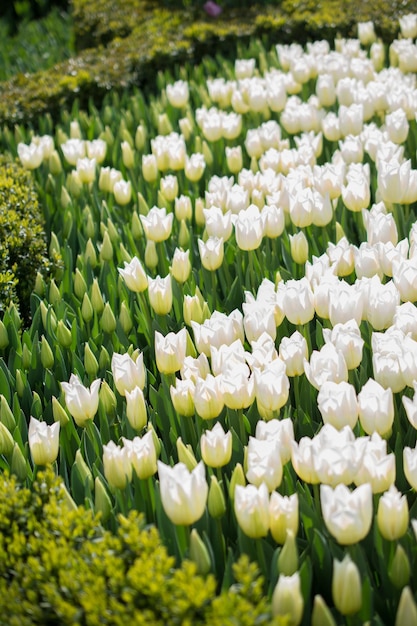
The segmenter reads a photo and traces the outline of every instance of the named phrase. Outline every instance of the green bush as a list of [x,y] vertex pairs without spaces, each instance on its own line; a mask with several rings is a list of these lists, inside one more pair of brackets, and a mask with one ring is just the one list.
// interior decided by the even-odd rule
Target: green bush
[[124,90],[129,87],[154,85],[155,73],[177,62],[190,61],[196,65],[205,54],[214,50],[232,55],[236,52],[237,41],[247,42],[250,37],[267,35],[272,43],[285,43],[294,39],[302,43],[308,39],[333,38],[338,34],[349,36],[356,36],[354,21],[374,20],[377,33],[383,35],[384,41],[389,42],[398,34],[398,16],[411,10],[412,1],[373,0],[366,3],[356,0],[347,6],[331,0],[321,3],[319,11],[316,2],[286,0],[281,7],[266,7],[262,5],[252,5],[243,12],[237,9],[227,9],[215,20],[203,14],[181,9],[171,10],[147,4],[141,0],[119,0],[120,11],[112,4],[111,18],[100,19],[101,12],[97,12],[97,4],[92,0],[73,0],[79,48],[87,45],[99,47],[83,50],[77,57],[56,65],[53,69],[27,76],[20,75],[9,81],[0,84],[0,125],[32,122],[35,126],[39,118],[48,112],[57,117],[63,107],[70,107],[77,97],[82,108],[91,99],[99,103],[110,90]]
[[102,625],[123,626],[127,624],[161,626],[206,624],[210,626],[234,624],[274,624],[269,603],[264,597],[263,584],[256,567],[245,556],[234,566],[235,586],[217,597],[214,577],[197,575],[194,562],[184,561],[178,568],[163,545],[155,527],[145,527],[140,515],[133,511],[126,517],[120,517],[116,534],[103,528],[98,517],[82,507],[70,507],[61,480],[49,470],[39,473],[30,490],[19,484],[13,475],[0,475],[0,617],[0,623],[8,626],[61,625]]
[[35,184],[30,173],[17,163],[7,161],[3,159],[0,163],[0,240],[1,244],[0,253],[0,312],[4,311],[11,302],[18,306],[24,319],[28,321],[30,309],[30,297],[38,271],[47,273],[52,267],[47,257],[46,235],[44,228],[42,210],[38,202]]

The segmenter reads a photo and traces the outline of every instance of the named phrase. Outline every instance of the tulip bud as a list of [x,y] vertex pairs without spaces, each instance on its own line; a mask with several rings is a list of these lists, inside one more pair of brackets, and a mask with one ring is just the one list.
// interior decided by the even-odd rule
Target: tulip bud
[[404,535],[407,531],[409,520],[409,511],[406,496],[401,494],[393,484],[389,490],[382,495],[379,501],[377,515],[377,521],[379,530],[384,538],[392,541],[398,539]]
[[184,117],[186,118],[181,118],[179,121],[179,125],[181,133],[186,141],[188,141],[189,140],[191,136],[193,131],[193,127],[188,117]]
[[78,268],[76,268],[73,282],[75,295],[76,295],[79,300],[81,300],[86,292],[87,290],[87,286],[85,280],[83,276]]
[[232,473],[231,479],[229,485],[229,496],[232,501],[234,500],[236,486],[240,485],[241,486],[245,486],[246,484],[245,474],[242,465],[239,463],[237,463]]
[[62,347],[66,348],[70,348],[72,342],[72,338],[71,331],[65,324],[62,320],[59,320],[57,325],[56,336],[59,343]]
[[87,242],[86,247],[84,253],[84,259],[86,264],[90,264],[91,268],[93,269],[96,267],[97,263],[97,256],[95,247],[90,237]]
[[70,420],[68,414],[60,403],[54,395],[52,398],[52,410],[54,421],[60,423],[61,428],[65,427]]
[[[117,406],[117,402],[116,397],[114,393],[106,381],[104,380],[101,385],[99,396],[99,405],[108,416],[111,416],[114,412]],[[110,359],[107,352],[108,361],[110,361]],[[101,356],[100,361],[101,363]]]
[[193,528],[191,532],[190,539],[190,545],[189,554],[190,558],[196,565],[198,574],[203,575],[208,574],[211,568],[211,562],[208,550],[206,546],[195,528]]
[[299,231],[296,235],[290,235],[290,247],[292,259],[298,264],[303,264],[307,261],[308,257],[308,242],[303,232]]
[[395,622],[395,626],[415,626],[417,623],[417,606],[413,596],[413,594],[409,586],[406,586],[402,591],[397,611]]
[[147,416],[147,410],[143,392],[141,388],[137,386],[130,392],[126,390],[125,396],[126,400],[126,415],[131,426],[135,430],[139,431],[146,426],[148,417]]
[[104,302],[99,285],[98,284],[97,278],[95,278],[92,285],[91,290],[91,304],[95,312],[99,315],[103,312],[104,306]]
[[287,536],[285,542],[278,558],[278,569],[279,573],[284,575],[289,576],[293,575],[298,569],[298,552],[296,540],[294,534],[291,530],[287,530]]
[[208,510],[211,517],[216,518],[220,518],[225,514],[226,510],[226,504],[224,495],[223,490],[216,477],[217,476],[211,475],[211,481],[209,490],[208,501]]
[[98,476],[97,476],[94,483],[95,489],[95,498],[94,505],[96,513],[100,513],[102,521],[104,522],[109,518],[111,511],[112,507],[112,503],[110,498],[102,482]]
[[59,290],[54,279],[52,279],[50,283],[49,288],[48,294],[49,302],[53,305],[55,305],[59,303],[61,299],[61,295]]
[[189,444],[185,445],[180,437],[176,440],[176,445],[178,456],[179,462],[184,464],[190,472],[195,468],[198,464],[193,452],[192,446]]
[[45,336],[42,336],[41,341],[41,346],[40,353],[42,366],[46,369],[51,369],[54,364],[54,356],[51,348]]
[[121,143],[122,157],[123,163],[125,167],[129,169],[133,167],[134,165],[134,153],[131,146],[128,141],[124,141]]
[[172,125],[168,116],[166,113],[163,113],[158,116],[157,122],[158,128],[158,134],[161,135],[166,135],[170,134],[173,130]]
[[168,274],[164,279],[158,276],[154,279],[149,278],[148,285],[148,290],[149,302],[152,308],[157,315],[167,315],[171,311],[173,295],[172,290],[171,276]]
[[150,269],[156,269],[158,265],[158,255],[155,242],[149,239],[148,238],[146,245],[144,258],[146,266]]
[[172,261],[171,274],[177,282],[182,284],[186,282],[190,274],[191,270],[191,264],[189,258],[189,249],[185,252],[176,247]]
[[2,422],[0,422],[0,453],[8,457],[12,454],[14,446],[14,440],[10,432]]
[[122,328],[125,334],[128,335],[133,327],[133,323],[129,308],[127,304],[123,301],[120,309],[119,320]]
[[332,594],[334,603],[339,612],[343,615],[352,615],[360,610],[362,603],[362,588],[360,574],[357,566],[351,559],[348,553],[342,561],[334,560],[334,566],[332,582]]
[[91,491],[93,488],[93,477],[89,467],[88,466],[83,457],[80,449],[77,449],[73,466],[78,472],[82,483],[84,487],[87,486]]
[[90,377],[95,378],[97,375],[98,369],[99,367],[98,362],[88,343],[86,343],[84,353],[84,364],[85,370]]
[[65,186],[62,186],[61,190],[60,201],[61,204],[64,209],[68,208],[70,206],[72,202],[71,197],[68,192],[68,191]]
[[297,626],[301,623],[304,606],[304,602],[301,590],[301,583],[299,573],[297,572],[290,576],[280,575],[272,597],[272,610],[274,616],[282,616],[286,618],[291,626]]
[[194,211],[195,219],[197,226],[202,227],[206,226],[205,225],[205,219],[204,212],[205,204],[203,199],[201,198],[196,198]]
[[83,297],[82,305],[81,308],[81,312],[83,319],[86,323],[90,322],[93,317],[94,313],[93,307],[90,299],[87,293],[85,293]]
[[103,445],[103,468],[106,479],[111,487],[119,489],[124,489],[129,481],[130,482],[132,478],[132,464],[126,448],[122,448],[116,444],[111,440],[107,445]]
[[28,435],[28,441],[33,463],[36,465],[46,465],[54,462],[57,458],[59,447],[59,436],[60,424],[56,421],[51,427],[44,422],[38,420],[31,416],[29,424]]
[[388,574],[391,582],[397,589],[401,589],[408,584],[410,576],[410,563],[407,554],[401,544],[397,544],[396,550],[388,571]]
[[26,344],[23,344],[22,355],[22,366],[24,370],[28,370],[30,366],[32,357],[32,353]]
[[13,431],[16,426],[15,418],[4,395],[0,394],[0,420],[3,425],[11,432]]
[[27,465],[26,460],[20,448],[15,441],[13,449],[10,468],[11,473],[15,474],[20,481],[24,481],[27,476]]
[[313,612],[312,610],[311,626],[336,626],[336,622],[330,610],[321,595],[317,595],[314,597]]
[[225,149],[227,166],[229,170],[232,174],[236,174],[240,172],[243,168],[243,164],[242,149],[240,145],[236,147],[226,147]]
[[113,333],[116,329],[117,325],[116,319],[109,303],[107,302],[105,305],[100,321],[100,325],[103,331],[109,333],[109,334]]
[[135,135],[135,145],[136,149],[140,151],[144,148],[146,140],[146,130],[145,126],[141,123],[137,127]]
[[113,247],[111,241],[110,236],[107,230],[106,229],[103,236],[103,240],[100,252],[100,259],[103,261],[110,261],[113,257]]

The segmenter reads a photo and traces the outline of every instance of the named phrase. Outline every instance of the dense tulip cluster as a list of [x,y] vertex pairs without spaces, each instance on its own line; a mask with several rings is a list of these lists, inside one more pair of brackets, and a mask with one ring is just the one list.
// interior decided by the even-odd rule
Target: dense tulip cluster
[[[238,553],[249,552],[271,584],[273,613],[297,626],[311,603],[314,623],[335,623],[315,577],[332,580],[326,596],[335,614],[371,620],[370,606],[385,608],[398,625],[404,615],[416,615],[415,575],[393,576],[399,561],[417,567],[416,521],[417,459],[417,51],[417,17],[409,14],[400,19],[402,36],[385,49],[371,22],[358,24],[358,39],[337,39],[333,50],[327,41],[277,46],[267,55],[238,60],[221,75],[199,83],[182,78],[166,81],[160,100],[153,103],[154,135],[143,102],[134,100],[122,116],[106,106],[98,138],[87,141],[83,117],[51,136],[34,137],[16,147],[22,164],[47,179],[45,198],[64,207],[61,241],[52,232],[50,250],[64,254],[66,279],[37,280],[36,338],[48,392],[42,408],[29,384],[31,361],[22,348],[13,378],[19,403],[45,421],[32,417],[27,437],[33,465],[55,463],[67,480],[70,473],[77,504],[87,502],[109,516],[136,506],[155,524],[179,559],[203,550],[205,559],[194,558],[222,576]],[[0,451],[12,468],[24,435],[14,441],[17,412],[8,387],[0,406]],[[100,497],[92,498],[87,473],[100,482]],[[67,251],[72,240],[78,241],[73,256]],[[112,505],[102,506],[104,492]]]

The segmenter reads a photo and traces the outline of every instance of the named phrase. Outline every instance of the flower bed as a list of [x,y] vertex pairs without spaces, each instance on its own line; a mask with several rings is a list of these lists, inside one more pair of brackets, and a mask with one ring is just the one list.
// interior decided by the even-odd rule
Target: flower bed
[[[54,142],[19,127],[19,143],[7,129],[3,135],[26,169],[32,170],[50,234],[49,254],[62,256],[63,265],[49,282],[39,274],[31,300],[31,327],[22,328],[16,308],[9,306],[0,325],[1,465],[31,486],[40,466],[52,464],[75,504],[101,514],[101,522],[115,533],[134,509],[157,531],[180,569],[191,558],[199,575],[216,581],[219,590],[255,588],[259,623],[350,623],[399,624],[416,622],[416,499],[417,479],[416,414],[417,346],[415,226],[417,201],[416,122],[417,17],[411,14],[400,19],[401,37],[386,46],[376,38],[372,21],[358,24],[358,39],[335,39],[334,50],[327,41],[265,47],[256,39],[233,61],[219,57],[157,75],[159,93],[146,99],[141,92],[112,93],[99,109],[63,111],[57,124],[43,122]],[[257,562],[264,583],[243,582],[232,566],[244,555]],[[226,605],[223,623],[236,605],[230,591]],[[54,611],[62,598],[62,588],[53,595]],[[131,589],[123,587],[122,600],[127,603]]]

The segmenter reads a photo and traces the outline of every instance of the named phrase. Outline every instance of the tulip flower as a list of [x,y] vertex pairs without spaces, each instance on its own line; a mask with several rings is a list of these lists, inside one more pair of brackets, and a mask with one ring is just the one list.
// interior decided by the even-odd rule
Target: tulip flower
[[306,359],[304,362],[304,367],[307,378],[312,386],[319,390],[323,383],[330,380],[337,383],[338,382],[347,381],[348,375],[347,367],[342,353],[336,349],[331,343],[325,345],[318,351],[313,351],[309,363]]
[[220,422],[217,422],[211,430],[206,430],[202,435],[200,441],[202,459],[207,466],[215,468],[224,466],[230,461],[232,453],[232,435],[231,431],[225,432]]
[[290,576],[280,575],[272,597],[272,611],[275,616],[281,616],[288,626],[297,626],[301,623],[304,607],[304,602],[301,590],[301,582],[299,573],[297,572]]
[[372,506],[372,492],[370,484],[361,485],[351,492],[345,484],[339,484],[333,489],[327,485],[320,485],[320,493],[323,518],[328,530],[341,545],[351,545],[360,541],[367,535],[370,529],[373,515]]
[[129,440],[122,438],[125,450],[127,451],[127,455],[137,476],[142,480],[154,475],[157,471],[157,454],[154,441],[154,435],[151,429],[146,434],[141,437],[136,437],[131,440]]
[[171,522],[177,525],[191,525],[202,517],[206,505],[208,494],[208,485],[205,476],[205,465],[201,462],[190,472],[183,463],[179,463],[171,467],[159,461],[157,462],[159,479],[161,499],[164,510]]
[[118,446],[111,440],[107,445],[103,445],[103,467],[105,477],[111,487],[119,489],[124,489],[129,481],[130,482],[132,478],[132,463],[127,448]]
[[394,453],[387,454],[387,442],[375,431],[367,442],[361,466],[354,476],[354,483],[358,486],[365,483],[371,483],[372,493],[380,493],[387,490],[395,481],[396,474],[395,457]]
[[136,356],[136,358],[132,358],[128,353],[123,354],[113,353],[111,363],[111,367],[114,381],[116,388],[120,395],[125,396],[126,391],[132,392],[137,387],[143,390],[146,380],[146,370],[143,363],[143,352]]
[[148,277],[148,291],[149,301],[152,308],[157,315],[167,315],[171,311],[173,298],[171,276],[169,273],[164,279],[158,275],[155,279]]
[[168,201],[174,201],[174,200],[178,194],[179,187],[178,180],[177,176],[173,175],[168,175],[163,178],[161,178],[160,183],[160,188],[163,195]]
[[288,398],[290,385],[288,377],[286,373],[286,367],[284,362],[279,359],[275,359],[261,371],[255,370],[254,374],[255,380],[255,393],[258,406],[270,412],[279,411],[286,403]]
[[210,374],[208,374],[205,379],[199,378],[197,379],[194,392],[194,401],[195,409],[200,417],[203,419],[212,419],[219,416],[224,407],[224,401],[221,383],[221,376],[215,377]]
[[291,377],[298,376],[304,373],[304,360],[308,360],[308,348],[306,340],[299,331],[295,331],[290,337],[283,337],[279,346],[279,356],[285,362],[287,376]]
[[258,487],[251,485],[244,486],[236,485],[234,496],[234,507],[237,520],[240,527],[247,536],[253,538],[263,537],[267,535],[269,528],[269,495],[267,486],[263,483]]
[[399,17],[399,22],[401,33],[404,38],[415,39],[417,36],[417,13],[412,14],[407,14]]
[[412,589],[407,585],[402,591],[400,599],[397,610],[395,622],[395,626],[401,626],[404,624],[409,624],[414,626],[417,622],[417,605],[414,599]]
[[283,496],[274,490],[270,497],[269,511],[270,515],[270,528],[272,536],[278,544],[284,544],[287,536],[288,531],[292,532],[296,537],[298,531],[299,521],[299,502],[297,492],[289,496]]
[[394,414],[393,393],[391,388],[385,389],[371,377],[362,388],[358,395],[359,419],[362,427],[367,434],[371,434],[376,431],[382,436],[390,432],[394,418]]
[[288,280],[284,286],[283,309],[286,317],[292,324],[302,325],[307,323],[313,319],[315,311],[314,312],[313,293],[309,283],[305,277],[299,280]]
[[31,416],[29,424],[28,439],[32,460],[35,465],[46,465],[55,461],[58,455],[59,445],[59,439],[60,423],[56,422],[50,426],[43,422]]
[[189,97],[189,87],[187,82],[183,80],[179,80],[174,83],[166,85],[166,94],[169,102],[173,107],[177,108],[181,108],[185,107],[188,101]]
[[118,268],[119,273],[123,278],[128,288],[132,291],[139,293],[147,289],[148,283],[148,279],[145,271],[139,259],[135,256],[129,263],[124,262],[124,268]]
[[157,331],[155,331],[155,352],[157,368],[162,374],[173,374],[181,369],[186,355],[187,339],[187,330],[183,328],[177,333],[168,333],[165,337]]
[[332,594],[334,603],[338,611],[343,615],[352,615],[360,610],[362,603],[362,588],[360,574],[357,565],[353,562],[348,554],[347,554],[342,561],[334,560],[334,565],[332,583]]
[[74,419],[77,425],[81,427],[85,427],[88,420],[93,419],[98,409],[99,401],[99,392],[101,381],[100,379],[94,380],[89,389],[83,385],[77,375],[71,374],[69,382],[60,382],[65,395],[65,400],[68,410]]
[[170,388],[170,394],[172,403],[176,412],[186,417],[190,417],[194,415],[194,398],[195,384],[193,380],[189,379],[181,380],[177,378],[175,387],[171,385]]
[[406,477],[408,481],[415,491],[417,491],[417,444],[415,448],[404,447],[403,453],[404,471]]
[[377,517],[378,527],[383,537],[392,541],[396,540],[403,536],[407,531],[409,520],[409,511],[406,496],[401,494],[393,484],[381,497],[378,504]]
[[200,239],[198,239],[198,247],[202,265],[206,269],[210,271],[214,271],[220,268],[223,262],[224,254],[224,242],[222,237],[209,237],[205,243]]
[[283,470],[278,441],[270,440],[259,440],[254,437],[249,437],[249,441],[247,451],[247,467],[246,476],[249,482],[259,487],[263,482],[271,493],[281,484],[282,479]]
[[23,143],[19,143],[17,149],[19,158],[23,167],[27,169],[32,170],[38,168],[41,164],[44,158],[44,154],[42,146],[32,142],[31,144],[27,145]]
[[218,207],[212,206],[208,209],[203,209],[203,215],[204,213],[206,231],[209,237],[222,238],[225,242],[230,238],[233,228],[231,211],[226,211],[225,213]]
[[260,246],[263,236],[263,226],[261,214],[258,207],[254,204],[251,204],[247,209],[240,211],[234,225],[235,227],[235,231],[236,243],[241,250],[251,251],[256,249]]
[[120,181],[115,182],[113,186],[113,192],[116,202],[120,205],[124,205],[128,204],[131,200],[132,194],[132,187],[130,181],[118,180]]

